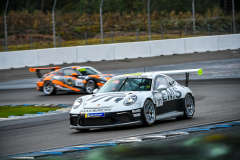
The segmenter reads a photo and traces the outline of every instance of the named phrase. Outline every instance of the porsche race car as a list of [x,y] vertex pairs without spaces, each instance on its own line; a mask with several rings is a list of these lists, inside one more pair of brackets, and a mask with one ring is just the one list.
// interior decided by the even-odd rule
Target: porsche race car
[[[158,120],[171,118],[184,119],[182,118],[190,119],[193,117],[195,110],[195,101],[193,92],[188,88],[189,74],[191,72],[197,72],[200,76],[202,73],[202,69],[191,69],[189,70],[181,70],[157,72],[139,73],[116,76],[107,81],[100,90],[96,89],[92,92],[95,94],[80,97],[76,99],[70,112],[70,129],[74,129],[86,131],[92,128],[101,128],[143,124],[148,125],[153,125]],[[168,76],[170,74],[185,74],[186,76],[185,86],[183,86]]]
[[[91,67],[87,66],[79,67],[81,66],[70,66],[72,67],[67,67],[63,68],[57,67],[35,68],[30,68],[29,71],[32,72],[36,72],[39,79],[36,83],[37,83],[37,90],[44,92],[44,94],[49,95],[55,94],[56,93],[60,91],[75,92],[80,92],[85,91],[90,94],[92,93],[95,88],[101,89],[100,88],[114,75],[110,74],[102,74],[97,70]],[[52,70],[52,72],[48,73],[43,76],[42,77],[41,70],[45,70],[48,69]]]

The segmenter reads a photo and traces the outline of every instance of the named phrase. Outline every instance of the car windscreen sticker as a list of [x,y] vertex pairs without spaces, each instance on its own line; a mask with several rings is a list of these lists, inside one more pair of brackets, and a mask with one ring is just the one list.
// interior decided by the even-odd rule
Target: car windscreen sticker
[[86,68],[81,68],[77,70],[81,72],[83,71],[86,71]]
[[105,113],[86,113],[85,116],[85,118],[98,117],[105,117]]

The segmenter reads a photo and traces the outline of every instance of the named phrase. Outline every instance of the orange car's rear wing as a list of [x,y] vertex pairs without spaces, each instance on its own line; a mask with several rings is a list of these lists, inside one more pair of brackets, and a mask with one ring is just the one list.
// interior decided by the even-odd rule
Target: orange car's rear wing
[[53,71],[58,70],[61,68],[59,67],[55,66],[57,67],[52,67],[38,68],[29,68],[29,71],[32,72],[36,72],[38,78],[42,78],[42,74],[39,72],[42,70],[49,70]]

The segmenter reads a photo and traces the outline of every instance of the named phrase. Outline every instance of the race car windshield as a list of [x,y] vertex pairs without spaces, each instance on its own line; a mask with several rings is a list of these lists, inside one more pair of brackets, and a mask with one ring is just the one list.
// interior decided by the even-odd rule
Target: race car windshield
[[119,79],[112,79],[108,81],[107,82],[99,91],[98,93],[111,92],[131,91],[150,91],[151,89],[151,85],[152,81],[151,79],[143,78],[123,78]]
[[77,70],[83,75],[93,75],[100,74],[100,72],[93,68],[78,68]]

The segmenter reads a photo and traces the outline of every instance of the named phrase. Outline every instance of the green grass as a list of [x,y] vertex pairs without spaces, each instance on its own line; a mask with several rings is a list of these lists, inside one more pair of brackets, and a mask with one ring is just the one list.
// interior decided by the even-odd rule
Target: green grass
[[[61,47],[82,46],[86,45],[85,44],[85,40],[68,40],[70,41],[61,42]],[[135,42],[137,41],[137,37],[135,36],[131,36],[133,37],[117,37],[113,38],[113,42],[116,43]],[[23,45],[9,45],[8,47],[8,51],[28,50],[32,49],[31,48],[31,44],[25,44]],[[49,48],[53,48],[54,46],[53,42],[49,43],[33,43],[33,49],[40,49]],[[180,38],[185,38],[183,33],[182,37],[178,34],[164,34],[163,37],[163,39],[173,39]],[[90,45],[96,45],[101,44],[101,39],[93,38],[89,38],[91,39],[87,39],[87,44]],[[147,35],[145,36],[139,36],[138,39],[140,41],[147,41],[149,40],[149,36]],[[151,38],[153,40],[161,40],[161,34],[157,35],[152,35]],[[104,40],[104,44],[108,44],[112,43],[112,42],[111,38],[105,38]],[[0,48],[0,52],[4,51],[3,50],[1,45]],[[58,47],[58,42],[56,42],[56,46]],[[188,37],[192,37],[192,35],[188,35]],[[202,35],[197,35],[200,36],[204,36]]]
[[48,107],[29,106],[0,106],[0,118],[6,118],[10,116],[21,116],[25,114],[35,114],[39,112],[41,112],[56,111],[57,109],[61,109],[61,107],[52,108]]

